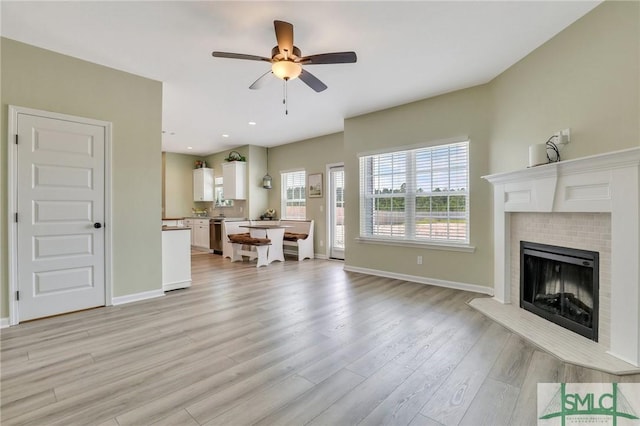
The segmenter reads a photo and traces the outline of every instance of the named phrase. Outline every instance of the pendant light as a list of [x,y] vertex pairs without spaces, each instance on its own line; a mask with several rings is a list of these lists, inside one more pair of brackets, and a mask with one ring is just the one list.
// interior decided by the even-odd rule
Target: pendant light
[[[267,172],[264,176],[262,180],[262,185],[264,189],[272,189],[272,179],[267,170]],[[266,157],[267,169],[268,171],[268,148],[266,148]]]

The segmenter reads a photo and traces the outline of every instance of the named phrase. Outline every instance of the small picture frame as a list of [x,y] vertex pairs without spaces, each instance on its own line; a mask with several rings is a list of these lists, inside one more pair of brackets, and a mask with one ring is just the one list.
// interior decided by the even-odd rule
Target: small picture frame
[[309,174],[308,177],[307,187],[308,191],[308,198],[319,198],[323,197],[323,186],[322,173],[318,173],[316,174]]

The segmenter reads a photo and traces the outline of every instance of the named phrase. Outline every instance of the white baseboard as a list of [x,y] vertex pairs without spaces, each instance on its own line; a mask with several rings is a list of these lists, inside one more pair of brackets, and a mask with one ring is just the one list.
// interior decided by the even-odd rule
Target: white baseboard
[[9,319],[8,317],[4,318],[0,318],[0,329],[9,327],[10,326]]
[[187,280],[183,281],[179,281],[171,283],[164,283],[163,286],[163,291],[169,291],[179,289],[187,288],[191,286],[192,282],[192,280]]
[[[284,255],[288,255],[296,257],[298,256],[298,252],[295,250],[283,250]],[[319,259],[326,260],[327,258],[328,257],[324,254],[314,253],[314,259]]]
[[412,275],[396,273],[392,272],[345,265],[343,270],[347,271],[396,279],[430,285],[478,293],[485,294],[493,296],[493,288],[472,284],[456,282]]
[[112,305],[120,305],[140,301],[154,298],[164,296],[164,291],[160,289],[161,290],[155,290],[138,293],[121,296],[112,298]]

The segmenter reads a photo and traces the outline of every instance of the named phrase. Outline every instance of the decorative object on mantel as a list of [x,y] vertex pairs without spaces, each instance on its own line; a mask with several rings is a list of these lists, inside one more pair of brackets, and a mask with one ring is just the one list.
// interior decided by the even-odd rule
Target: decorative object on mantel
[[260,217],[261,220],[274,220],[276,217],[276,210],[271,208],[269,209],[267,209]]
[[[272,189],[272,179],[267,170],[267,172],[264,176],[262,180],[262,185],[264,189]],[[267,169],[268,171],[268,148],[266,148],[266,157]]]
[[570,142],[570,129],[568,128],[557,132],[549,138],[544,144],[535,144],[529,146],[529,168],[551,163],[561,161],[560,151],[564,146]]
[[230,162],[235,161],[239,161],[246,162],[246,158],[236,151],[231,151],[228,156],[228,157],[224,159],[225,161]]

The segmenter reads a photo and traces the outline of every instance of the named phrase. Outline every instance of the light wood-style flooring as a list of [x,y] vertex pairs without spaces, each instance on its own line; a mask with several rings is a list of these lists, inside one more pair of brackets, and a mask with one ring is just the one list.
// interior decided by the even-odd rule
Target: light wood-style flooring
[[639,382],[640,375],[619,377],[567,364],[541,351],[465,304],[477,294],[343,271],[341,262],[317,260],[276,262],[260,269],[249,263],[233,263],[216,255],[193,255],[193,287],[171,292],[164,297],[126,305],[98,309],[30,322],[1,331],[1,425],[305,425],[536,425],[536,387],[538,382]]

